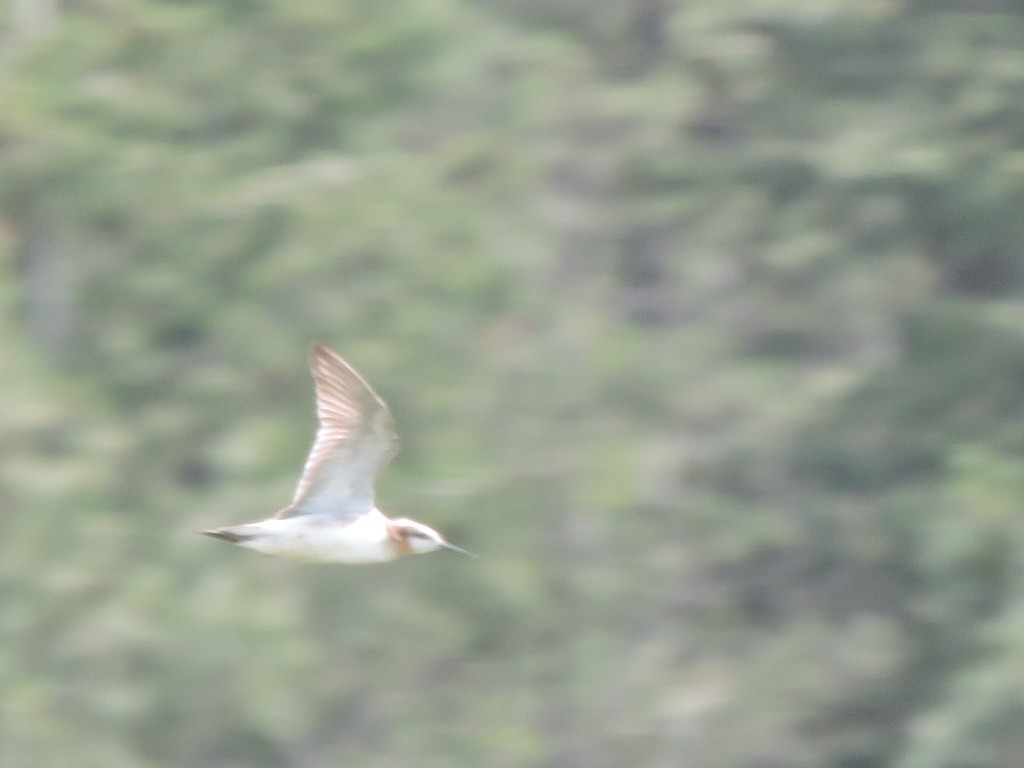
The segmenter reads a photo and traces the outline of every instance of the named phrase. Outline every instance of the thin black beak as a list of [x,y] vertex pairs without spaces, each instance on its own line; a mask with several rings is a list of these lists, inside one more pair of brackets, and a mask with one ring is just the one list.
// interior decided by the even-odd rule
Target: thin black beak
[[446,541],[441,541],[440,544],[442,548],[459,553],[478,559],[478,556],[466,550],[452,544]]

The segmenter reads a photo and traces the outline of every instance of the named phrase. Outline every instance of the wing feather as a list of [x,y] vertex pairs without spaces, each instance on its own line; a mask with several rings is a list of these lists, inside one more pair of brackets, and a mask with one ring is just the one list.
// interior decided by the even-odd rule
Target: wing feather
[[290,506],[278,513],[277,518],[311,514],[325,514],[341,520],[357,517],[375,508],[375,479],[398,450],[398,439],[389,407],[359,373],[339,355],[325,346],[316,344],[311,349],[310,367],[314,379],[319,427]]

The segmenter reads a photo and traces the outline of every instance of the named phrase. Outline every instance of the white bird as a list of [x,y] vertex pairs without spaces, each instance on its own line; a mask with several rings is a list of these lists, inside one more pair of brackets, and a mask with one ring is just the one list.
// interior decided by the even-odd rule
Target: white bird
[[398,451],[398,441],[389,407],[358,372],[337,353],[317,343],[311,349],[311,369],[314,380],[319,428],[290,505],[262,521],[202,531],[207,535],[267,554],[324,562],[355,563],[386,562],[411,554],[425,553],[443,548],[476,557],[446,540],[434,529],[408,518],[389,519],[375,505],[375,485],[378,474]]

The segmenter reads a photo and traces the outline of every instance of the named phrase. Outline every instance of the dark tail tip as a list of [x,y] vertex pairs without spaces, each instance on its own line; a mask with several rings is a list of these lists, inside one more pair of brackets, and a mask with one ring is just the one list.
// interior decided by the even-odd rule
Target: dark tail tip
[[221,528],[217,529],[205,530],[201,532],[208,536],[233,543],[238,543],[249,538],[249,535],[241,534],[230,528]]

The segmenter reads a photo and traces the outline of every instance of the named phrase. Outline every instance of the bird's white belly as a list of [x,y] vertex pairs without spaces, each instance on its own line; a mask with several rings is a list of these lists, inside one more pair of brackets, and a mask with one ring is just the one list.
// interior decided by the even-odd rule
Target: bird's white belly
[[394,559],[396,554],[390,543],[386,520],[376,509],[348,523],[318,516],[302,516],[280,519],[271,519],[252,524],[255,535],[240,544],[265,554],[325,562],[358,563],[382,562]]

